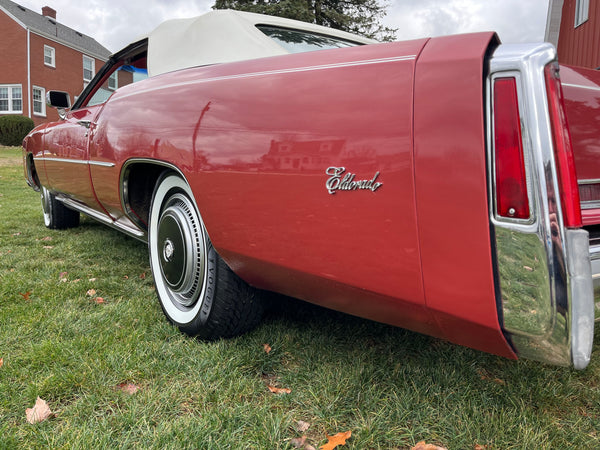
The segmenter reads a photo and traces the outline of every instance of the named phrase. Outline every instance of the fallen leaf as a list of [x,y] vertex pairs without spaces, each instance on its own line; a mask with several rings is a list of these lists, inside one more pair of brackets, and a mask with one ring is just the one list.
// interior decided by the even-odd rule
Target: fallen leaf
[[411,450],[448,450],[444,447],[440,447],[436,445],[432,444],[428,444],[423,441],[421,441],[416,444],[416,446],[412,447]]
[[47,419],[53,415],[46,401],[43,400],[38,396],[34,405],[33,408],[26,408],[26,415],[27,421],[31,424],[39,423]]
[[82,280],[79,278],[74,280],[73,279],[72,283],[76,283]]
[[145,279],[146,277],[146,273],[144,272],[138,277],[141,279]]
[[289,394],[291,393],[291,389],[285,388],[279,388],[269,385],[267,385],[268,389],[273,393],[278,394]]
[[96,290],[94,289],[89,289],[86,293],[86,295],[91,296],[95,296],[96,292]]
[[0,358],[0,369],[3,365],[3,358]]
[[487,445],[483,445],[475,444],[474,449],[475,450],[484,450],[488,449],[488,446]]
[[126,274],[123,278],[127,280],[128,278],[129,280],[129,278]]
[[306,440],[306,436],[301,436],[303,437],[293,438],[290,442],[293,447],[294,445],[294,448],[303,448],[305,444]]
[[268,355],[272,349],[269,344],[265,344],[267,343],[263,344],[264,350]]
[[297,427],[296,427],[298,432],[302,433],[308,430],[308,429],[311,425],[310,423],[299,420],[297,423]]
[[122,383],[118,385],[118,388],[124,392],[131,395],[135,394],[139,389],[140,388],[136,385],[132,383]]
[[52,249],[55,247],[51,246],[43,246],[44,249]]
[[95,282],[96,280],[96,278],[91,278],[87,281],[91,282]]
[[333,436],[327,436],[328,441],[325,445],[318,447],[322,450],[332,450],[339,445],[345,445],[347,439],[351,438],[351,431],[348,431],[344,433],[338,433]]
[[312,445],[308,444],[307,443],[304,447],[304,450],[317,450]]
[[23,298],[24,300],[28,301],[30,300],[30,296],[31,292],[29,291],[25,292],[27,293],[23,293],[19,292],[19,293]]
[[12,236],[17,236],[21,235],[21,232],[16,232],[18,233],[13,233]]
[[105,302],[104,298],[100,297],[96,297],[92,300],[96,303],[99,304],[104,304]]
[[68,279],[66,278],[61,278],[59,281],[62,283],[64,283],[68,281]]
[[59,276],[59,280],[61,278],[63,278],[67,277],[68,273],[69,272],[64,271],[62,272],[60,272]]
[[52,237],[48,236],[45,237],[40,240],[43,241],[51,241],[52,239]]

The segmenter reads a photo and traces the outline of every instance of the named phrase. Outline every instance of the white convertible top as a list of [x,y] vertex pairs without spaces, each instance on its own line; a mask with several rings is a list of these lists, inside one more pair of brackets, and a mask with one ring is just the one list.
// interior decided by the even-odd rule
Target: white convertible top
[[148,35],[148,72],[150,76],[190,67],[219,63],[238,61],[290,53],[258,29],[257,24],[305,31],[358,43],[369,44],[377,42],[367,38],[330,28],[284,18],[231,10],[216,10],[194,18],[169,20],[160,25]]

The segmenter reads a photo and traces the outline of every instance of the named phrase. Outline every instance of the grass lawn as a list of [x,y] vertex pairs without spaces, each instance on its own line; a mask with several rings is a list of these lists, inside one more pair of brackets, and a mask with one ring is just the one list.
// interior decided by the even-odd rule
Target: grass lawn
[[[596,348],[589,368],[581,372],[524,361],[514,362],[399,329],[337,313],[289,299],[274,297],[275,307],[258,329],[240,338],[208,343],[185,337],[164,318],[154,293],[146,245],[82,216],[81,227],[66,231],[50,231],[43,226],[39,194],[29,189],[23,178],[20,149],[0,147],[0,412],[0,448],[107,448],[292,449],[292,439],[306,435],[307,443],[317,448],[327,442],[326,435],[349,431],[353,434],[342,449],[409,448],[421,440],[451,449],[564,448],[600,448],[600,359]],[[47,401],[55,416],[34,426],[26,421],[26,409],[33,406],[38,396]],[[272,394],[267,388],[267,384],[292,390],[289,394]],[[298,420],[311,424],[307,431],[298,431]],[[123,387],[129,384],[138,391],[130,393]],[[262,344],[269,344],[272,349],[267,355]]]

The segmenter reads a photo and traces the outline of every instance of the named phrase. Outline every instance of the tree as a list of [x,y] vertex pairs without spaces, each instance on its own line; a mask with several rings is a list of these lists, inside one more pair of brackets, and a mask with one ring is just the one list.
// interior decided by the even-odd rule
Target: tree
[[213,9],[232,9],[276,16],[293,19],[325,26],[383,41],[394,41],[396,29],[392,29],[381,24],[381,20],[386,14],[387,0],[383,0],[383,4],[378,0],[216,0]]

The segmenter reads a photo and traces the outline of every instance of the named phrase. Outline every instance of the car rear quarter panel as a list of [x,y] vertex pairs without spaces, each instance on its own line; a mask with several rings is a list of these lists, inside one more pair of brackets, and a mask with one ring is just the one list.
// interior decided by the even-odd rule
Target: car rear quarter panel
[[[93,160],[114,159],[120,167],[128,158],[145,157],[170,162],[179,168],[190,183],[213,244],[231,267],[251,284],[391,324],[439,336],[437,326],[424,307],[416,217],[412,144],[412,109],[414,66],[425,40],[328,51],[324,51],[201,68],[163,75],[122,89],[111,98],[99,118],[91,152]],[[375,192],[367,190],[327,192],[328,167],[344,167],[359,179],[372,179],[378,171],[382,186]],[[107,209],[120,209],[120,199],[114,194],[119,175],[101,167],[92,167],[92,177],[97,194]]]
[[417,65],[415,80],[415,170],[417,215],[426,303],[446,337],[451,341],[509,357],[515,357],[500,328],[495,296],[495,287],[488,207],[486,164],[485,104],[483,99],[485,54],[496,39],[492,32],[432,39],[423,50]]

